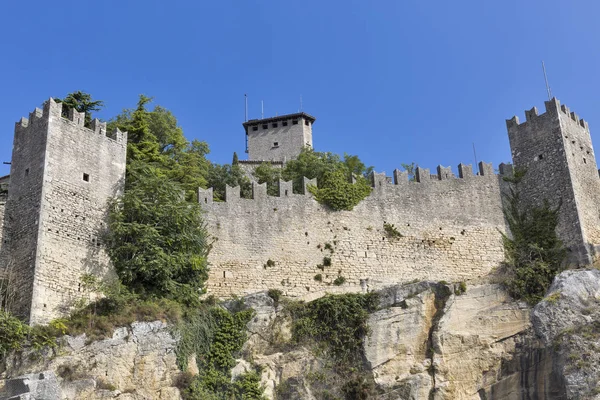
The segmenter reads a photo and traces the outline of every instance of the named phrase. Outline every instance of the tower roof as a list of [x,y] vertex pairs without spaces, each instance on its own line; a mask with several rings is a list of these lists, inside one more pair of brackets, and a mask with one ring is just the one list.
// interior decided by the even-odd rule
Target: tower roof
[[258,125],[273,122],[282,121],[290,119],[299,118],[304,118],[310,120],[311,124],[315,122],[316,118],[308,114],[303,112],[298,112],[300,113],[288,114],[269,118],[259,119],[251,119],[243,123],[244,128],[248,128],[250,126]]

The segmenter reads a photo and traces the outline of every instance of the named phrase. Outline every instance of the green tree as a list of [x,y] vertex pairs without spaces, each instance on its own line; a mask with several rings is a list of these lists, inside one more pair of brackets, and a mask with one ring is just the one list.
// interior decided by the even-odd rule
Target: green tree
[[238,165],[239,163],[239,161],[238,156],[236,152],[234,152],[233,155],[232,161],[232,165]]
[[[317,187],[310,189],[317,200],[327,205],[334,210],[350,210],[362,200],[371,193],[371,189],[366,176],[372,171],[374,167],[366,167],[358,157],[346,154],[343,161],[337,154],[330,153],[316,152],[310,148],[305,148],[296,159],[287,163],[281,174],[284,180],[293,182],[293,189],[295,193],[301,193],[303,189],[303,177],[311,179],[317,178]],[[352,185],[352,176],[356,182]]]
[[371,187],[368,183],[367,179],[360,175],[354,183],[350,182],[347,172],[339,168],[338,170],[325,172],[321,178],[318,187],[310,187],[309,189],[317,201],[327,205],[332,209],[336,211],[343,210],[351,210],[361,201],[371,193]]
[[416,181],[416,174],[415,176],[416,170],[416,164],[413,162],[409,164],[403,163],[401,163],[402,168],[408,173],[408,180],[413,182]]
[[281,168],[276,168],[270,162],[266,162],[259,165],[255,170],[253,174],[259,184],[266,183],[267,187],[267,194],[271,196],[279,196],[279,187],[278,183],[281,178]]
[[101,110],[104,106],[104,102],[100,100],[93,100],[91,95],[87,93],[78,91],[69,93],[64,99],[55,98],[55,101],[63,103],[62,115],[66,117],[68,114],[69,109],[75,109],[76,111],[85,113],[85,126],[89,128],[92,118],[92,112]]
[[303,189],[303,177],[310,179],[319,178],[323,176],[325,172],[331,172],[343,166],[339,156],[335,154],[326,152],[316,152],[309,147],[304,148],[296,159],[288,161],[282,172],[282,178],[286,181],[293,181],[293,193],[302,193]]
[[566,251],[556,232],[560,207],[551,207],[546,200],[541,206],[525,206],[520,197],[519,186],[526,172],[522,170],[516,169],[513,176],[504,178],[510,185],[509,193],[505,197],[504,214],[510,230],[511,235],[502,234],[506,258],[504,265],[507,274],[505,284],[510,293],[516,298],[524,300],[532,304],[539,302],[543,297],[556,275],[563,270]]
[[242,197],[249,198],[252,194],[252,188],[250,179],[245,174],[239,165],[233,165],[225,164],[221,165],[217,164],[211,164],[208,169],[208,187],[212,187],[214,198],[221,201],[225,200],[225,191],[226,185],[231,187],[240,186],[240,194]]
[[109,232],[106,239],[108,252],[119,277],[124,285],[144,297],[163,297],[173,299],[188,305],[196,305],[207,275],[206,257],[208,248],[207,241],[207,234],[202,223],[199,205],[185,201],[182,186],[168,178],[153,166],[136,161],[130,164],[129,174],[133,179],[123,196],[112,204],[109,220]]
[[[195,140],[190,143],[186,140],[183,131],[179,125],[175,116],[168,110],[160,106],[155,106],[152,111],[148,111],[146,107],[152,99],[141,94],[136,109],[127,109],[109,122],[109,129],[117,128],[129,132],[128,151],[128,162],[139,161],[150,164],[158,168],[160,173],[181,184],[185,192],[187,201],[195,201],[198,187],[206,187],[210,163],[206,158],[209,148],[206,142]],[[134,177],[128,177],[127,186]]]

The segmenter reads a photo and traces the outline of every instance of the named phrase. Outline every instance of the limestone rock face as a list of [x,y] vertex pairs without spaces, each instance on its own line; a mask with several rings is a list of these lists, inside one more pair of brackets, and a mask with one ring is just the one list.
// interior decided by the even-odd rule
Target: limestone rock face
[[41,357],[31,357],[33,353],[24,352],[10,356],[5,363],[6,367],[1,376],[0,387],[5,386],[0,392],[0,399],[20,398],[33,400],[108,399],[115,398],[132,400],[153,399],[181,399],[178,388],[173,387],[173,382],[179,373],[175,355],[176,340],[171,334],[167,325],[158,321],[133,323],[130,327],[118,328],[110,339],[101,340],[87,344],[85,335],[63,338],[63,346],[58,349],[56,354],[46,354]]
[[450,399],[463,399],[478,398],[477,392],[497,380],[501,373],[503,360],[513,354],[518,343],[518,336],[524,334],[530,326],[529,316],[530,312],[526,305],[512,300],[497,284],[468,287],[467,292],[459,296],[451,295],[446,302],[439,324],[433,335],[434,353],[433,360],[436,391],[436,397]]
[[[600,399],[600,271],[573,270],[564,272],[556,277],[545,299],[533,308],[512,299],[499,285],[485,284],[471,286],[463,293],[451,284],[427,282],[390,286],[379,290],[380,308],[369,316],[370,335],[364,341],[364,363],[356,365],[373,400],[433,399],[437,400],[564,399]],[[62,348],[51,357],[31,358],[27,352],[9,356],[0,377],[0,400],[9,399],[49,400],[58,399],[180,399],[179,390],[172,384],[178,375],[175,356],[176,340],[164,323],[134,323],[130,328],[118,328],[111,338],[87,344],[85,337],[66,337]],[[292,342],[290,314],[265,292],[246,297],[246,304],[257,312],[247,326],[249,336],[231,373],[234,377],[259,366],[266,397],[270,399],[309,400],[336,397],[343,398],[344,387],[349,378],[338,372],[333,361],[309,346]]]
[[582,270],[580,271],[566,271],[557,276],[550,288],[545,299],[534,307],[532,314],[533,329],[542,342],[545,349],[554,349],[553,364],[553,371],[556,376],[562,376],[566,398],[572,399],[589,398],[600,399],[600,270]]

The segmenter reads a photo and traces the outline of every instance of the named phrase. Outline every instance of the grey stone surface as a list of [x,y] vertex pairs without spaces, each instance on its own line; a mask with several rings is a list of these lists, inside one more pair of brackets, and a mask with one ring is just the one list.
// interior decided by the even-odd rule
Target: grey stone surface
[[29,374],[21,376],[9,380],[5,383],[4,393],[0,394],[2,400],[7,399],[9,400],[14,399],[47,400],[62,400],[62,392],[55,374],[51,371],[44,371],[44,372]]
[[[339,288],[331,283],[340,275],[346,279],[344,286],[360,289],[362,281],[373,285],[421,280],[468,280],[483,277],[505,258],[500,233],[506,231],[501,200],[502,176],[486,174],[420,182],[399,181],[396,185],[379,175],[373,177],[374,191],[351,211],[332,211],[315,201],[311,195],[294,194],[284,189],[279,197],[264,196],[254,199],[239,198],[237,190],[229,189],[225,202],[212,202],[211,190],[200,190],[200,202],[206,211],[205,218],[209,232],[216,238],[209,256],[211,266],[208,291],[218,296],[245,294],[272,288],[279,289],[289,296],[302,296]],[[402,236],[390,239],[383,224],[393,224]],[[324,257],[331,258],[331,266],[324,265]],[[321,274],[322,281],[315,280],[316,274]],[[290,183],[281,182],[283,188]]]
[[4,272],[15,275],[14,291],[17,295],[13,311],[33,324],[44,323],[63,314],[73,302],[85,295],[80,286],[82,274],[89,273],[102,277],[109,273],[107,257],[101,245],[101,236],[105,226],[108,200],[121,192],[124,183],[127,134],[119,132],[107,133],[105,124],[94,119],[91,128],[84,127],[84,115],[73,110],[68,118],[61,117],[62,105],[49,99],[42,110],[38,109],[16,124],[11,169],[11,177],[4,218],[7,231],[2,252],[6,254],[4,265],[0,265]]
[[[117,328],[111,337],[89,343],[85,336],[61,338],[61,349],[51,354],[40,355],[33,349],[10,353],[0,367],[0,400],[10,396],[25,393],[29,394],[32,400],[42,400],[59,399],[63,400],[96,399],[120,399],[143,400],[148,399],[173,400],[181,398],[178,389],[173,386],[180,372],[177,366],[175,351],[178,341],[171,333],[171,327],[160,321],[153,322],[136,322],[129,327]],[[49,397],[55,393],[59,393],[58,397]]]
[[312,147],[313,142],[312,137],[312,126],[314,122],[314,117],[304,113],[296,113],[277,117],[258,120],[251,120],[243,124],[245,128],[247,137],[248,157],[248,161],[272,161],[285,162],[296,158],[304,147]]
[[588,124],[555,99],[545,102],[546,112],[540,115],[535,107],[526,112],[526,121],[520,124],[517,117],[507,121],[508,132],[514,165],[527,170],[522,185],[521,198],[531,204],[538,204],[547,199],[551,205],[560,207],[558,234],[571,251],[570,255],[571,261],[583,265],[591,263],[600,241],[600,181]]

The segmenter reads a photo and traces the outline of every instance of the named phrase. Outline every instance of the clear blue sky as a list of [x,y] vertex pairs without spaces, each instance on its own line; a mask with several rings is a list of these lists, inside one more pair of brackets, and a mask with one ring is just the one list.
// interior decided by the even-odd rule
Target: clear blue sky
[[[545,60],[553,93],[590,123],[595,144],[600,146],[600,54],[598,50],[600,5],[596,0],[571,2],[563,0],[447,1],[404,0],[384,1],[257,1],[253,0],[185,1],[3,1],[0,5],[0,161],[10,161],[14,123],[50,96],[59,97],[77,89],[88,92],[108,106],[97,116],[108,119],[124,108],[133,107],[140,93],[155,97],[155,102],[173,111],[189,139],[196,138],[209,142],[212,162],[230,162],[234,150],[244,159],[244,93],[248,93],[250,118],[260,117],[260,100],[265,101],[265,116],[298,111],[301,94],[305,111],[315,116],[314,146],[317,150],[356,154],[379,171],[390,173],[403,162],[415,161],[424,168],[473,162],[472,142],[476,145],[478,159],[495,163],[511,160],[504,120],[535,105],[542,109],[546,94],[540,62]],[[0,165],[0,176],[9,173],[9,167]]]

